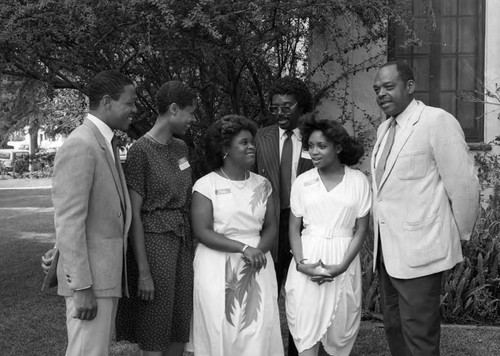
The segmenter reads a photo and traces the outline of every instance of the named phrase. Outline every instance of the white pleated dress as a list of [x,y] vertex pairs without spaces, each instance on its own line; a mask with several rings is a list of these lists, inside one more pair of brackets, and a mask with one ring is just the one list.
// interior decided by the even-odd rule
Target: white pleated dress
[[[297,348],[301,352],[314,346],[319,340],[330,355],[348,356],[354,343],[359,328],[361,316],[361,269],[358,255],[345,272],[331,282],[320,285],[311,281],[310,277],[296,270],[295,262],[292,258],[285,285],[287,322]],[[291,211],[295,216],[303,218],[304,229],[301,238],[304,258],[308,259],[307,263],[313,263],[319,260],[326,264],[337,264],[341,262],[352,238],[356,219],[368,214],[371,204],[371,189],[366,176],[360,171],[351,169],[346,166],[343,180],[331,190],[327,191],[316,169],[309,170],[298,177],[292,185],[291,196]]]
[[[269,252],[266,255],[268,265],[257,273],[251,267],[245,267],[241,253],[230,253],[217,251],[199,243],[196,249],[194,263],[194,303],[192,329],[192,344],[195,356],[284,356],[277,300],[277,286],[273,260]],[[234,183],[212,172],[198,180],[192,189],[212,200],[214,219],[214,231],[253,247],[258,246],[268,198],[272,190],[270,182],[264,177],[251,173],[244,187],[242,181]]]

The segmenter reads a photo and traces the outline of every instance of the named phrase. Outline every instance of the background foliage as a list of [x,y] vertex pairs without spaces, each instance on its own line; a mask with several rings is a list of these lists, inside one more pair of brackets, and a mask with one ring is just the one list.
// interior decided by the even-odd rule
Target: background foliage
[[[407,0],[251,0],[128,0],[0,0],[0,99],[0,145],[13,130],[28,124],[33,130],[42,124],[50,134],[67,133],[81,121],[85,106],[85,88],[89,78],[104,69],[117,69],[132,77],[137,86],[139,111],[128,134],[135,139],[151,126],[155,118],[154,95],[163,82],[173,79],[183,80],[199,92],[198,120],[185,139],[192,146],[197,146],[206,127],[217,118],[228,113],[243,114],[263,125],[269,120],[266,93],[275,79],[287,75],[299,76],[311,86],[316,104],[327,97],[337,103],[342,111],[340,121],[354,127],[354,134],[368,147],[369,135],[360,127],[369,122],[368,129],[374,130],[373,118],[368,112],[356,123],[351,111],[356,104],[347,99],[350,89],[347,79],[360,71],[369,70],[385,59],[385,53],[372,50],[377,44],[385,43],[389,25],[397,25],[409,34],[408,45],[417,44]],[[443,284],[442,313],[446,321],[495,322],[499,315],[498,295],[499,233],[498,203],[485,203],[471,241],[464,244],[465,262],[446,274]],[[371,239],[362,251],[364,295],[364,311],[379,314],[377,277],[371,271]],[[477,157],[483,184],[487,184],[500,169],[496,155]],[[328,48],[313,63],[307,55],[323,41],[330,42]],[[426,3],[431,23],[432,11],[430,0],[421,0]],[[365,54],[362,61],[353,61],[360,53]]]
[[[155,119],[154,95],[162,83],[172,79],[180,79],[198,90],[200,98],[199,121],[187,141],[197,141],[203,129],[215,119],[227,113],[243,114],[261,123],[267,120],[266,92],[276,78],[286,75],[298,76],[310,83],[315,95],[316,102],[335,92],[336,87],[348,76],[372,67],[383,58],[381,52],[370,55],[360,64],[349,60],[354,52],[364,50],[367,54],[371,46],[386,37],[388,21],[407,25],[409,18],[404,1],[394,2],[383,0],[296,0],[290,1],[244,0],[132,0],[128,1],[112,0],[101,1],[91,0],[0,0],[0,73],[15,78],[35,82],[31,96],[35,99],[43,97],[52,98],[68,97],[69,90],[60,95],[59,89],[74,90],[85,94],[85,85],[94,74],[104,69],[117,69],[132,77],[137,85],[139,111],[128,134],[135,138],[143,133]],[[325,37],[334,44],[312,68],[307,57],[308,50],[319,37],[322,41]],[[323,80],[314,86],[310,78],[323,73]],[[341,64],[341,70],[334,72],[327,70],[332,63]],[[12,120],[14,110],[10,110],[10,115],[2,115],[0,121]],[[60,121],[46,123],[59,128]],[[68,102],[56,108],[66,108]],[[341,100],[345,93],[336,95]],[[79,103],[80,98],[69,98]]]

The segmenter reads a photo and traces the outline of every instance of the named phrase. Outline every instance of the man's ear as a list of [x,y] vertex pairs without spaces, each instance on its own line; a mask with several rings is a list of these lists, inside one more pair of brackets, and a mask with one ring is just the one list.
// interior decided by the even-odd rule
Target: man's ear
[[171,103],[168,110],[171,115],[176,115],[179,109],[178,105],[176,103],[172,103],[172,105]]
[[101,99],[101,103],[104,107],[105,108],[109,110],[110,108],[111,110],[111,105],[113,100],[110,96],[106,94]]
[[414,80],[410,79],[409,81],[408,79],[406,86],[407,86],[407,90],[410,95],[413,95],[416,89],[416,85]]

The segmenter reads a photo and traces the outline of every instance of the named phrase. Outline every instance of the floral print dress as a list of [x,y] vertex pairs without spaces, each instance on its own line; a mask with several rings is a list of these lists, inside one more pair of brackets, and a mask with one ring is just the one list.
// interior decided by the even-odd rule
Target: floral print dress
[[[259,355],[278,356],[284,354],[281,336],[277,300],[277,286],[274,265],[271,255],[267,253],[267,267],[257,272],[244,264],[241,253],[230,253],[213,250],[200,243],[196,249],[194,264],[194,302],[192,339],[195,356],[253,356]],[[214,231],[253,247],[258,245],[265,214],[267,201],[272,189],[268,180],[251,172],[246,182],[233,182],[213,172],[198,180],[192,188],[212,201],[214,218]]]

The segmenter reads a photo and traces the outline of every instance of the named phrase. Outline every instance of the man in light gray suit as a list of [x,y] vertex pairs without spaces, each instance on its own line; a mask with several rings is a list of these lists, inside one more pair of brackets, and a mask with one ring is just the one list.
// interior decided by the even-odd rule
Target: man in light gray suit
[[441,109],[428,106],[414,99],[415,83],[411,68],[406,63],[390,62],[382,66],[376,74],[374,85],[377,102],[389,119],[379,126],[371,163],[374,196],[373,209],[375,239],[374,256],[374,269],[378,268],[382,308],[386,334],[392,355],[417,355],[426,356],[439,355],[440,333],[440,294],[442,273],[463,260],[460,240],[469,240],[478,210],[479,186],[461,127],[452,115]]
[[60,251],[57,268],[58,294],[66,298],[66,320],[68,336],[67,356],[108,355],[118,298],[127,293],[124,258],[127,246],[127,234],[131,220],[130,202],[114,139],[113,129],[127,130],[130,122],[130,115],[136,111],[135,102],[137,98],[133,83],[125,76],[115,71],[104,71],[95,76],[89,86],[89,96],[90,108],[88,116],[82,124],[72,132],[55,156],[52,196],[55,212],[56,245]]

